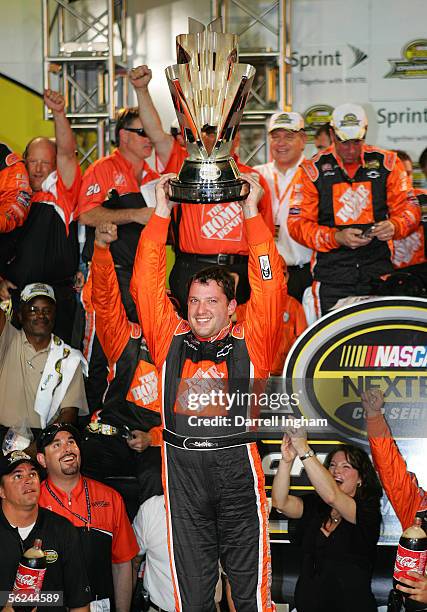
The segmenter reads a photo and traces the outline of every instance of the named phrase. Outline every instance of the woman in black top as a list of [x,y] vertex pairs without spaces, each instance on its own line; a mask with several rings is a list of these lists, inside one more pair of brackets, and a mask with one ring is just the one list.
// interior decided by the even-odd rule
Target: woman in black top
[[[273,506],[290,518],[289,530],[291,540],[300,544],[302,548],[302,566],[295,593],[295,602],[297,612],[376,612],[377,606],[370,586],[377,542],[380,534],[381,515],[380,510],[381,486],[369,457],[362,449],[352,445],[341,445],[330,452],[323,466],[308,445],[305,435],[295,429],[284,435],[281,448],[282,458],[273,484],[272,497]],[[289,495],[290,475],[292,465],[297,455],[302,460],[308,476],[316,492],[302,497]]]

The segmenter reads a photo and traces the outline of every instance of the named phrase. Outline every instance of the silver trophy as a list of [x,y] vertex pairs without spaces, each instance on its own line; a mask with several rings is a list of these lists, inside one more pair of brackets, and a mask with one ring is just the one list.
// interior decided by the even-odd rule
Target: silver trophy
[[[251,65],[238,63],[237,35],[223,32],[221,19],[216,19],[207,26],[189,18],[189,33],[176,36],[177,52],[177,64],[167,67],[166,74],[181,131],[189,156],[184,162],[177,178],[170,181],[170,199],[177,202],[202,203],[230,202],[245,199],[249,192],[249,184],[241,178],[235,161],[231,155],[231,149],[255,75],[255,68]],[[202,131],[213,133],[215,138],[212,150],[208,151],[202,140]]]

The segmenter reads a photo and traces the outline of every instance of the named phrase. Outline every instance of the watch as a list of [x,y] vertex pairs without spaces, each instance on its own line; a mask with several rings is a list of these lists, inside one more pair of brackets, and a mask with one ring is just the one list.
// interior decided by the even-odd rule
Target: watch
[[300,460],[303,461],[307,459],[308,458],[312,457],[316,455],[315,451],[311,449],[309,449],[304,455],[300,456],[299,457]]

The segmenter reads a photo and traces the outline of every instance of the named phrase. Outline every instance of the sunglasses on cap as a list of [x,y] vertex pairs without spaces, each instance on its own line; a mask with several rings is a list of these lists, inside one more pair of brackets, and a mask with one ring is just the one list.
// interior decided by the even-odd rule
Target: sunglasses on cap
[[142,137],[146,137],[146,133],[143,128],[138,128],[122,127],[124,128],[120,128],[129,132],[135,133]]

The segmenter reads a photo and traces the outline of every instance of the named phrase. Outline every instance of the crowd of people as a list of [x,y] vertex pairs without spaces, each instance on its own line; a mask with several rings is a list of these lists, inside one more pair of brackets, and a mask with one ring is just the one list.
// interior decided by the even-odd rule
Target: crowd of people
[[[144,585],[148,596],[139,609],[192,612],[219,610],[218,580],[221,575],[229,610],[273,612],[267,502],[262,466],[254,436],[246,428],[226,425],[227,410],[212,412],[203,405],[197,429],[188,427],[189,395],[207,390],[245,392],[250,380],[281,376],[287,353],[309,323],[356,298],[395,294],[426,296],[427,288],[426,192],[412,189],[412,159],[403,151],[388,151],[365,143],[369,123],[362,107],[349,103],[338,106],[314,137],[318,153],[310,159],[303,155],[308,141],[300,113],[276,111],[267,123],[269,162],[252,168],[239,159],[239,136],[234,139],[232,155],[251,192],[242,202],[175,205],[169,198],[169,184],[188,155],[178,126],[165,130],[149,92],[151,69],[141,65],[129,73],[139,106],[122,110],[116,119],[114,152],[90,165],[82,176],[62,94],[46,89],[43,100],[53,116],[56,138],[33,137],[20,157],[5,144],[0,145],[0,334],[0,528],[9,553],[0,573],[0,591],[11,591],[21,553],[41,538],[48,561],[45,589],[64,593],[64,608],[129,611],[139,559],[146,554]],[[303,562],[295,596],[297,612],[333,612],[344,591],[354,610],[376,610],[370,583],[380,527],[381,485],[367,454],[356,446],[340,445],[321,465],[302,433],[292,429],[284,434],[281,460],[272,490],[272,503],[290,519],[292,535],[302,546]],[[381,414],[382,398],[374,392],[362,399],[369,421],[380,433],[371,436],[372,454],[381,482],[404,527],[426,509],[425,496],[409,477]],[[301,498],[289,495],[290,471],[298,455],[316,492]],[[410,575],[404,581],[412,598],[427,605],[427,581]],[[216,142],[216,126],[204,125],[198,143],[210,155]],[[175,259],[168,278],[166,244],[172,245]],[[420,157],[420,167],[427,172],[427,150]],[[214,428],[205,417],[222,417]],[[399,476],[388,466],[400,461]],[[391,478],[399,478],[398,496]],[[401,496],[412,497],[410,509]],[[146,161],[154,154],[155,169]],[[335,568],[340,558],[339,581]]]

